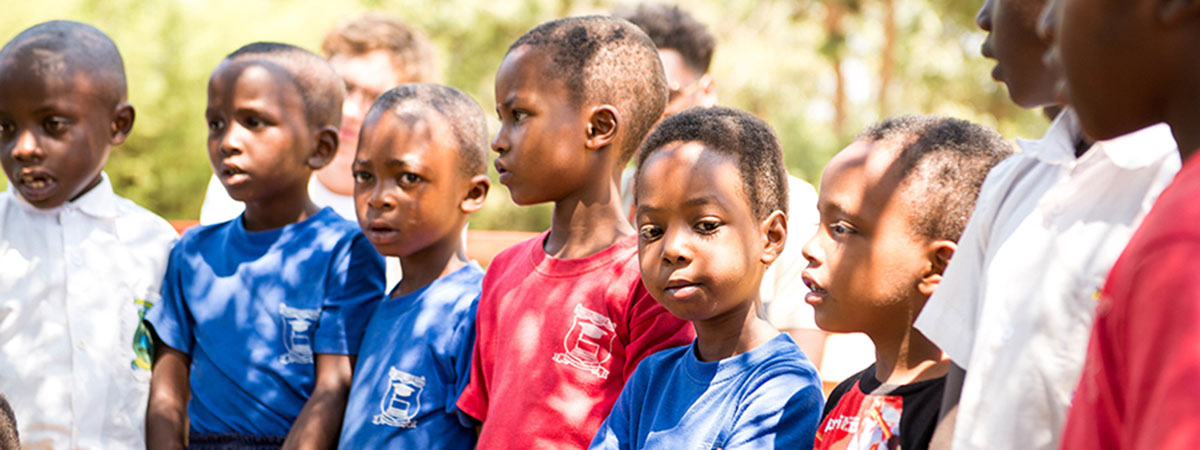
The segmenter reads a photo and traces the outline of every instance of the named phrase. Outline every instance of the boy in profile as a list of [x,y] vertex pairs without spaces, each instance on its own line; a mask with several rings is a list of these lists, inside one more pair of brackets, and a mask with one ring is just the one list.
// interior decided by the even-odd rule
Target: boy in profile
[[1153,201],[1178,170],[1179,162],[1168,126],[1152,126],[1119,138],[1094,142],[1083,133],[1075,110],[1055,98],[1054,87],[1059,78],[1041,57],[1048,45],[1036,32],[1037,17],[1047,0],[986,0],[982,5],[975,21],[988,35],[980,51],[996,62],[992,76],[1006,86],[1011,100],[1021,108],[1066,107],[1039,141],[1017,140],[1022,151],[997,166],[988,176],[946,276],[921,313],[916,326],[952,359],[942,414],[956,413],[939,433],[952,432],[954,449],[1049,450],[1058,448],[1066,413],[1080,376],[1089,329],[1095,314],[1095,297],[1108,271]]
[[787,238],[787,189],[782,150],[770,126],[748,113],[724,107],[692,108],[663,120],[646,140],[638,154],[637,197],[638,258],[644,283],[655,300],[677,317],[692,322],[697,335],[692,345],[662,351],[644,359],[630,379],[592,443],[592,449],[691,448],[811,448],[823,401],[822,385],[815,369],[788,334],[780,332],[758,314],[760,282],[769,265],[781,254]]
[[1200,205],[1195,201],[1200,190],[1200,163],[1194,155],[1200,147],[1200,79],[1195,76],[1200,70],[1200,4],[1193,0],[1169,1],[1132,0],[1119,2],[1054,0],[1038,29],[1054,43],[1047,58],[1062,69],[1066,82],[1059,93],[1077,108],[1083,131],[1099,140],[1116,137],[1161,121],[1171,127],[1183,165],[1178,174],[1162,192],[1111,269],[1099,297],[1080,382],[1074,395],[1063,435],[1062,449],[1144,449],[1189,448],[1200,440],[1200,414],[1193,401],[1200,396],[1200,259]]
[[620,209],[618,174],[662,112],[668,94],[662,67],[652,42],[631,23],[610,17],[593,16],[561,19],[541,24],[518,39],[510,48],[498,70],[494,94],[502,126],[491,146],[499,154],[494,164],[515,203],[521,205],[554,202],[551,230],[502,251],[493,261],[483,281],[483,293],[478,305],[477,332],[470,381],[457,403],[462,412],[482,422],[480,448],[586,448],[639,361],[655,351],[690,343],[693,333],[689,324],[671,315],[653,300],[642,285],[636,259],[636,235]]
[[7,395],[26,446],[41,448],[144,448],[143,429],[151,351],[141,316],[150,305],[157,303],[168,253],[178,234],[163,219],[116,194],[102,169],[113,148],[124,142],[133,127],[135,111],[126,98],[127,88],[122,56],[110,38],[92,26],[76,22],[54,21],[36,25],[20,33],[0,51],[0,162],[9,181],[7,192],[0,193],[0,393]]
[[209,81],[206,117],[209,129],[208,150],[213,169],[231,197],[246,204],[244,213],[231,221],[190,229],[173,249],[163,287],[163,301],[146,316],[158,337],[146,425],[149,448],[245,448],[257,445],[335,447],[351,379],[352,355],[356,355],[366,322],[382,294],[383,261],[358,228],[328,208],[320,209],[309,199],[307,185],[312,172],[328,163],[336,150],[344,85],[326,62],[315,54],[287,44],[253,43],[235,51],[218,64]]
[[474,339],[475,310],[485,272],[476,262],[467,260],[460,233],[470,215],[482,208],[490,185],[486,173],[488,154],[487,128],[482,109],[467,94],[449,87],[430,84],[404,84],[380,96],[366,116],[354,165],[356,200],[361,230],[382,255],[399,257],[406,276],[381,302],[368,323],[360,349],[339,443],[340,448],[466,449],[475,446],[475,430],[469,422],[460,421],[455,403],[467,381]]
[[869,128],[830,161],[823,174],[818,204],[822,226],[803,249],[809,264],[802,277],[811,290],[805,300],[814,307],[816,323],[829,332],[863,332],[875,343],[876,363],[838,385],[831,394],[816,435],[815,448],[927,448],[937,422],[949,362],[938,347],[912,325],[925,302],[938,286],[988,171],[1013,151],[995,132],[962,120],[924,116],[891,118]]

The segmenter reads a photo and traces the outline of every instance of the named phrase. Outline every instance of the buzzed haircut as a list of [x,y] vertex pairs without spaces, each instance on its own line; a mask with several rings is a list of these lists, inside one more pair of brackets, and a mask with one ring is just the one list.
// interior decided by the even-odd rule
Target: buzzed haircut
[[653,154],[669,144],[695,142],[714,152],[732,157],[736,160],[745,197],[755,218],[761,221],[777,210],[786,213],[788,204],[787,175],[781,146],[774,132],[768,124],[749,113],[729,107],[715,106],[711,107],[694,107],[664,119],[644,141],[637,155],[636,177],[640,177],[646,160]]
[[0,51],[0,71],[19,70],[29,70],[40,78],[73,76],[79,74],[85,74],[105,104],[115,107],[127,99],[127,86],[123,60],[115,44],[105,33],[90,25],[74,21],[56,20],[35,25],[23,31],[6,44]]
[[509,47],[509,53],[523,46],[546,51],[552,62],[546,67],[548,78],[562,80],[573,105],[580,108],[585,104],[609,104],[617,108],[624,123],[618,126],[625,129],[624,136],[618,136],[615,146],[619,151],[621,165],[627,162],[648,132],[660,118],[667,104],[668,88],[663,68],[654,44],[639,28],[625,20],[609,16],[584,16],[553,20],[537,26],[522,36]]
[[271,42],[256,42],[243,46],[230,54],[224,59],[231,62],[254,61],[270,63],[286,71],[295,83],[301,96],[308,125],[314,129],[326,126],[340,127],[341,122],[342,106],[345,94],[344,82],[334,71],[327,61],[314,53],[294,45]]
[[659,49],[672,49],[679,52],[689,69],[697,75],[702,75],[708,72],[715,48],[715,39],[706,26],[698,21],[689,13],[678,6],[648,2],[639,4],[635,7],[617,11],[615,15],[629,21],[637,26],[647,34]]
[[4,395],[0,393],[0,450],[20,450],[19,436],[15,414]]
[[868,142],[893,141],[902,145],[897,161],[902,177],[899,188],[914,214],[913,230],[925,238],[958,241],[973,210],[981,187],[991,168],[1014,152],[1012,146],[993,130],[961,119],[923,115],[911,115],[885,119],[862,132],[855,140]]
[[394,88],[381,95],[371,107],[366,116],[365,123],[373,123],[382,114],[393,113],[409,126],[428,122],[429,115],[434,114],[442,117],[456,140],[460,158],[460,167],[466,175],[472,176],[486,173],[489,150],[488,136],[485,115],[478,103],[467,94],[457,89],[443,85],[419,83],[408,83]]
[[384,50],[390,54],[393,65],[402,76],[403,82],[437,82],[438,78],[435,47],[429,39],[416,28],[405,22],[380,13],[369,13],[362,16],[340,23],[324,37],[321,48],[327,58],[337,55],[361,55],[378,50]]

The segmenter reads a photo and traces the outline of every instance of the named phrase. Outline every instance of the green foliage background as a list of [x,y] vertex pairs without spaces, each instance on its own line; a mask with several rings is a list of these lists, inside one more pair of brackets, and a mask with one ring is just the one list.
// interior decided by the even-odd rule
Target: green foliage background
[[[817,184],[823,165],[863,127],[889,114],[932,113],[957,116],[994,127],[1007,137],[1038,136],[1047,124],[1037,111],[1022,111],[1011,104],[1003,87],[988,77],[993,64],[977,54],[985,35],[972,22],[981,0],[692,0],[682,4],[717,35],[718,46],[712,69],[722,103],[751,111],[773,124],[784,145],[789,172]],[[567,15],[605,13],[631,2],[568,0],[348,0],[48,0],[8,2],[0,21],[0,38],[6,42],[26,27],[51,19],[71,19],[93,24],[113,37],[124,55],[130,86],[130,100],[138,110],[133,135],[114,152],[106,168],[117,192],[169,219],[196,219],[210,172],[205,153],[204,111],[208,73],[224,55],[245,43],[261,40],[289,42],[317,51],[324,32],[336,23],[369,10],[383,10],[423,28],[438,46],[444,82],[472,94],[488,112],[494,110],[493,75],[509,43],[537,23]],[[486,208],[472,219],[472,228],[540,230],[549,225],[549,205],[527,208],[513,206],[504,188],[496,183]],[[838,103],[838,72],[843,80],[844,101]],[[499,125],[493,118],[489,128],[495,133]]]

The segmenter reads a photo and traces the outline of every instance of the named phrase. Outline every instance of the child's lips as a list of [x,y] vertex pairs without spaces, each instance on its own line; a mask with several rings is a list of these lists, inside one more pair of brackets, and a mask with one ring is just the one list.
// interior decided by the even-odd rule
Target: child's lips
[[400,237],[400,231],[387,225],[386,222],[377,220],[370,223],[363,231],[370,242],[377,244],[382,244],[389,243]]
[[823,288],[808,274],[803,274],[802,279],[804,283],[809,289],[810,291],[805,294],[805,302],[811,305],[815,305],[823,301],[829,293]]
[[19,173],[16,179],[16,186],[24,199],[31,202],[36,202],[44,200],[48,198],[52,195],[57,184],[57,180],[52,176],[44,171],[34,170],[26,170]]
[[512,177],[512,173],[508,171],[503,163],[497,158],[494,162],[494,166],[496,170],[499,175],[499,183],[504,184]]
[[677,280],[670,280],[664,288],[663,290],[666,295],[674,299],[681,300],[696,295],[701,290],[701,284],[687,280],[679,279]]

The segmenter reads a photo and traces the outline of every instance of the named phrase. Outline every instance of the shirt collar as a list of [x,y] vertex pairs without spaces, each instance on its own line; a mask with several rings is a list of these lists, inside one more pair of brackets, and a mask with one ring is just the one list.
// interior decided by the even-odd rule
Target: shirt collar
[[1160,123],[1128,134],[1111,139],[1095,143],[1093,149],[1101,152],[1118,167],[1128,170],[1138,169],[1155,163],[1171,153],[1177,153],[1177,146],[1170,128],[1166,123]]
[[1052,123],[1042,138],[1035,140],[1017,139],[1017,143],[1023,152],[1046,164],[1063,165],[1072,163],[1076,160],[1074,152],[1076,140],[1081,133],[1077,115],[1072,108],[1065,108]]
[[18,203],[30,210],[45,213],[58,213],[65,210],[77,210],[85,214],[104,219],[114,218],[118,216],[115,194],[108,177],[105,173],[101,172],[101,179],[100,183],[79,197],[56,208],[45,210],[34,206],[21,197],[20,192],[14,189],[9,190]]

